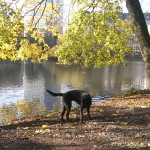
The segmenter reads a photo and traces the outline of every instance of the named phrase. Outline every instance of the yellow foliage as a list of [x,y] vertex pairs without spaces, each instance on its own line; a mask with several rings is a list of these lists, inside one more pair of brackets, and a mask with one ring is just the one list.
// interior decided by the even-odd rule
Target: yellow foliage
[[42,125],[42,129],[46,129],[51,127],[48,125]]
[[134,137],[137,138],[142,138],[142,135],[140,133],[136,133]]

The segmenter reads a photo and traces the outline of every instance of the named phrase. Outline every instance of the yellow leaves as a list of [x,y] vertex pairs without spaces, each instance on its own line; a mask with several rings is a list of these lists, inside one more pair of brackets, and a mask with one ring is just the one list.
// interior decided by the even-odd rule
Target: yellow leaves
[[118,116],[118,114],[112,114],[112,116]]
[[0,59],[1,57],[4,61],[7,57],[6,54],[4,52],[0,52]]
[[47,117],[48,117],[48,118],[52,116],[53,113],[49,113],[45,116]]
[[51,127],[48,125],[42,125],[42,129],[46,129]]
[[101,109],[100,108],[99,112],[102,113],[105,111]]
[[137,133],[133,136],[136,138],[142,138],[142,135],[139,133]]
[[78,114],[74,113],[72,115],[73,118],[78,118],[80,116]]
[[149,129],[150,128],[150,124],[148,124]]
[[29,59],[35,62],[36,61],[40,62],[42,60],[47,60],[50,55],[49,50],[50,52],[50,47],[53,46],[48,44],[53,44],[53,41],[49,41],[53,38],[48,38],[49,43],[46,43],[45,42],[44,32],[39,29],[34,30],[34,27],[30,26],[26,26],[24,25],[20,10],[18,9],[14,10],[4,2],[1,2],[0,5],[2,8],[0,11],[1,16],[0,17],[0,42],[1,47],[0,58],[5,59],[7,58],[14,61],[19,60],[27,60]]
[[39,29],[35,30],[34,29],[31,35],[31,37],[35,39],[36,41],[37,39],[39,43],[44,43],[44,33]]
[[25,127],[22,129],[27,130],[29,129],[29,127]]
[[23,139],[30,139],[30,136],[25,134],[24,136],[24,134],[20,137]]
[[[18,58],[22,59],[22,60],[31,58],[33,60],[39,61],[40,59],[41,54],[42,52],[42,48],[35,43],[31,44],[30,45],[29,41],[24,41],[21,46],[18,52]],[[41,55],[44,57],[41,57],[47,59],[47,55],[43,56],[45,55]]]
[[[119,19],[122,12],[121,11],[120,7],[117,2],[113,3],[104,3],[104,6],[102,7],[103,4],[96,6],[108,9],[105,13],[104,17],[103,11],[93,12],[87,14],[83,13],[85,8],[84,5],[91,7],[94,6],[89,4],[91,3],[81,2],[83,7],[72,17],[72,22],[71,20],[70,25],[64,37],[62,46],[57,50],[57,56],[61,64],[62,63],[68,63],[81,64],[85,67],[88,67],[93,66],[98,68],[104,65],[117,64],[122,63],[120,62],[125,62],[124,58],[126,54],[130,52],[126,44],[126,38],[128,30],[131,30],[131,27],[125,24],[125,22],[121,19]],[[112,23],[109,22],[110,18],[112,21]],[[111,6],[111,9],[108,8]],[[93,15],[94,13],[94,17],[93,19]]]
[[46,6],[49,11],[49,13],[52,13],[53,11],[53,5],[52,4],[54,3],[48,3],[47,6]]
[[12,47],[13,46],[6,43],[4,43],[1,48],[4,50],[11,50]]
[[121,122],[121,124],[126,125],[128,125],[128,122]]
[[51,126],[47,125],[43,125],[42,124],[41,129],[39,129],[35,130],[35,133],[38,134],[50,133],[51,129],[50,131]]
[[50,129],[45,129],[47,130],[39,129],[41,130],[36,130],[35,133],[38,134],[50,133]]
[[147,106],[139,106],[142,108],[147,108]]
[[1,53],[0,57],[3,59],[4,59],[8,58],[12,60],[16,60],[15,56],[17,52],[17,47],[16,47],[18,43],[18,37],[20,37],[21,39],[23,29],[24,29],[23,23],[21,21],[21,14],[15,12],[11,7],[6,4],[8,3],[2,2],[0,5],[3,6],[1,10],[0,11],[1,16],[0,21],[0,37],[1,45],[0,50],[1,48]]
[[47,60],[49,56],[46,52],[45,54],[41,55],[41,59],[43,60]]

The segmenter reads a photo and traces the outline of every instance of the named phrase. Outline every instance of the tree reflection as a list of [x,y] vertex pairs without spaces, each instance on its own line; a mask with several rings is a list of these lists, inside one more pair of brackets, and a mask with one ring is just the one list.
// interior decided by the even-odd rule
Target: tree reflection
[[8,104],[10,105],[3,104],[0,109],[1,117],[0,115],[1,120],[0,124],[8,124],[12,122],[12,121],[16,119],[28,117],[32,117],[41,115],[46,112],[46,108],[44,104],[41,103],[40,99],[34,99],[30,101],[24,100],[22,100],[16,103],[17,104],[13,103]]

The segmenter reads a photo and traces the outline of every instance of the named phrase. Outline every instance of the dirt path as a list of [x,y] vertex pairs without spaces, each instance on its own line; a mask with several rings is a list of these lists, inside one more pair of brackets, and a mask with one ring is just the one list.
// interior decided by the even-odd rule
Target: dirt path
[[72,123],[64,122],[62,125],[59,119],[60,117],[60,112],[51,112],[43,117],[29,118],[15,121],[11,124],[7,126],[0,127],[0,150],[56,150],[92,150],[96,149],[109,150],[120,149],[118,150],[144,149],[142,150],[150,149],[150,95],[138,95],[125,98],[115,98],[112,100],[108,100],[101,103],[97,105],[92,105],[91,111],[92,121],[89,121],[85,114],[84,116],[85,122],[82,124],[79,123],[78,109],[72,111],[70,118],[72,118]]

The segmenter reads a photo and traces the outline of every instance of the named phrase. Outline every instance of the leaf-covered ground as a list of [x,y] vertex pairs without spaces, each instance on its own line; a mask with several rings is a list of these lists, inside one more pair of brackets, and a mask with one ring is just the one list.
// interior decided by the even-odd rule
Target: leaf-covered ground
[[93,105],[91,108],[91,114],[93,120],[89,121],[85,114],[83,124],[79,123],[79,109],[72,110],[70,117],[72,120],[72,122],[65,122],[62,124],[60,120],[60,112],[51,112],[45,116],[33,118],[28,118],[12,122],[12,124],[6,126],[0,127],[0,150],[56,150],[89,150],[100,149],[104,150],[121,149],[127,150],[134,149],[144,149],[142,150],[150,149],[150,95],[147,94],[137,95],[124,98],[115,98],[111,100],[107,100],[99,104]]

